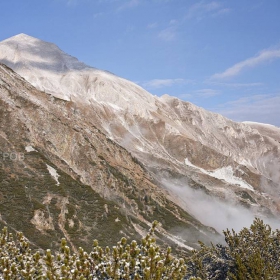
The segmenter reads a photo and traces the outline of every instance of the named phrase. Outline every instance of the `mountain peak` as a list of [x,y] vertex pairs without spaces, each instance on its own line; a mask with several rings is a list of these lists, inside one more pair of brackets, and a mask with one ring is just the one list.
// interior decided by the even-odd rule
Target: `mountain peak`
[[8,40],[12,39],[21,40],[19,39],[26,40],[40,40],[36,38],[31,36],[24,33],[19,33],[21,34],[18,34],[14,36],[7,39]]
[[14,36],[8,38],[0,42],[0,45],[7,44],[9,44],[10,46],[14,46],[13,45],[24,47],[22,46],[27,46],[39,44],[44,44],[53,45],[53,44],[46,42],[35,37],[33,37],[24,33],[21,33]]
[[116,76],[110,73],[90,67],[64,52],[60,48],[54,44],[40,40],[25,34],[19,34],[4,41],[0,42],[0,61],[14,70],[28,81],[34,86],[41,90],[49,93],[61,99],[83,102],[87,103],[92,101],[102,103],[111,104],[114,110],[131,108],[129,110],[141,111],[144,116],[149,109],[155,109],[155,98],[137,85],[129,81]]
[[22,33],[0,42],[0,61],[13,69],[29,81],[36,87],[36,86],[43,90],[54,92],[58,89],[56,88],[52,90],[42,85],[40,87],[40,79],[45,80],[50,75],[57,73],[63,74],[69,72],[69,70],[81,70],[87,68],[85,64],[79,61],[75,58],[62,51],[59,47],[52,43],[41,40],[23,33]]
[[16,71],[33,85],[43,91],[49,92],[58,97],[63,99],[70,100],[71,98],[63,93],[60,89],[58,85],[52,85],[50,81],[50,77],[58,74],[62,75],[71,69],[84,69],[86,66],[75,58],[65,53],[54,44],[38,39],[23,33],[17,35],[0,42],[0,61]]

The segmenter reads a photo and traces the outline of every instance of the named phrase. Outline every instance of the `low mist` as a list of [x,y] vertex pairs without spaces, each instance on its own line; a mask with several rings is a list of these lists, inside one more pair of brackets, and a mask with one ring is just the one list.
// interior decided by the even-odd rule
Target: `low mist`
[[[164,186],[177,200],[182,208],[192,215],[203,224],[215,228],[221,235],[224,229],[234,229],[235,231],[239,231],[244,227],[250,227],[256,215],[251,210],[240,205],[231,200],[231,190],[228,191],[226,199],[222,200],[216,197],[208,195],[202,190],[197,190],[190,187],[186,184],[177,180],[174,180],[175,182],[170,178],[161,181]],[[270,224],[272,228],[279,227],[279,221],[261,217],[264,221],[266,223]]]

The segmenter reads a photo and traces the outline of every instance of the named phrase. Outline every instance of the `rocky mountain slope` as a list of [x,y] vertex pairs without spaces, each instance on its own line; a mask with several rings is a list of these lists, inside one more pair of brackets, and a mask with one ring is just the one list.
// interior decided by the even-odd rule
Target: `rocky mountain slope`
[[[215,226],[209,221],[199,214],[204,205],[200,205],[201,196],[215,198],[226,203],[224,209],[229,205],[242,205],[255,215],[276,217],[279,213],[280,207],[279,197],[280,167],[279,161],[280,157],[279,129],[271,126],[257,126],[250,123],[236,123],[217,114],[209,112],[192,104],[167,95],[160,97],[154,96],[135,84],[110,73],[87,66],[60,50],[56,45],[42,41],[24,34],[20,34],[0,43],[0,61],[10,67],[37,88],[48,94],[50,100],[59,100],[60,114],[70,114],[64,112],[71,103],[74,116],[79,115],[81,121],[76,129],[78,133],[93,126],[109,138],[126,149],[149,170],[153,180],[157,181],[173,202],[196,216],[206,224]],[[86,168],[86,164],[67,157],[65,160],[73,170]],[[79,173],[81,181],[90,185],[91,177],[86,170]],[[58,157],[66,156],[63,145],[57,149]],[[69,146],[70,136],[67,140],[63,140],[68,134],[64,133],[61,142]]]
[[[146,234],[153,220],[160,221],[158,236],[162,243],[170,244],[174,247],[189,249],[197,245],[197,238],[209,240],[210,235],[216,235],[212,229],[204,226],[193,217],[171,201],[166,193],[150,175],[140,162],[123,148],[111,140],[96,127],[93,120],[72,101],[65,101],[39,91],[5,65],[0,63],[0,223],[8,225],[11,229],[23,232],[35,246],[42,248],[58,247],[61,237],[65,237],[74,249],[80,246],[91,248],[92,241],[95,237],[104,245],[116,243],[123,235],[129,238],[138,238]],[[189,238],[183,241],[178,232],[182,228],[189,231]]]

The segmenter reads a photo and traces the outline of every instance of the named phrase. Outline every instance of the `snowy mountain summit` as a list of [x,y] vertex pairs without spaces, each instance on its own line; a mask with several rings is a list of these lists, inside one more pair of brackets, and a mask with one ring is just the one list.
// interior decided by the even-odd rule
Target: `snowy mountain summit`
[[68,102],[74,102],[80,115],[91,120],[102,132],[132,153],[153,175],[169,193],[175,203],[197,215],[197,209],[195,204],[199,204],[201,196],[193,196],[192,201],[197,199],[197,203],[190,203],[190,190],[199,189],[204,195],[225,200],[231,204],[246,205],[254,214],[265,215],[278,215],[280,210],[280,144],[279,139],[280,129],[273,127],[248,123],[236,123],[220,115],[207,111],[192,104],[167,95],[158,97],[152,95],[136,84],[107,72],[88,66],[60,50],[56,45],[42,41],[24,34],[21,34],[0,42],[0,61],[10,67],[38,89]]
[[[47,92],[61,99],[87,103],[96,102],[105,102],[116,108],[136,110],[145,110],[153,107],[155,101],[153,97],[135,84],[124,79],[122,79],[108,72],[99,70],[86,65],[75,58],[65,53],[55,45],[24,34],[20,34],[1,42],[1,47],[0,60],[5,64],[17,72],[32,84],[39,89]],[[138,104],[141,99],[143,104]]]

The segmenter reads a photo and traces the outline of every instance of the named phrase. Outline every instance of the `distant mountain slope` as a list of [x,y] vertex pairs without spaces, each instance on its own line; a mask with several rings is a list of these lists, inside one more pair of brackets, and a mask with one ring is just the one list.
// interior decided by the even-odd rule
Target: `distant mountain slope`
[[271,138],[276,141],[280,142],[280,128],[273,125],[260,123],[252,122],[243,122],[246,124],[257,130],[258,130],[261,135],[264,135]]
[[[57,46],[26,35],[21,34],[0,43],[0,60],[13,69],[36,87],[55,97],[72,102],[81,119],[88,120],[88,124],[96,126],[102,132],[128,150],[150,170],[154,179],[161,182],[162,187],[167,189],[172,200],[177,204],[197,215],[197,208],[193,209],[193,202],[189,198],[189,189],[198,189],[209,196],[213,196],[232,204],[242,205],[251,210],[254,214],[269,216],[278,216],[280,208],[279,193],[280,171],[280,143],[265,132],[249,124],[234,122],[220,115],[209,112],[190,103],[169,96],[155,97],[134,83],[118,77],[110,73],[87,66],[76,59],[62,52]],[[61,102],[61,111],[66,110]],[[199,204],[199,196],[197,200],[194,204]],[[85,171],[83,178],[88,177]]]

